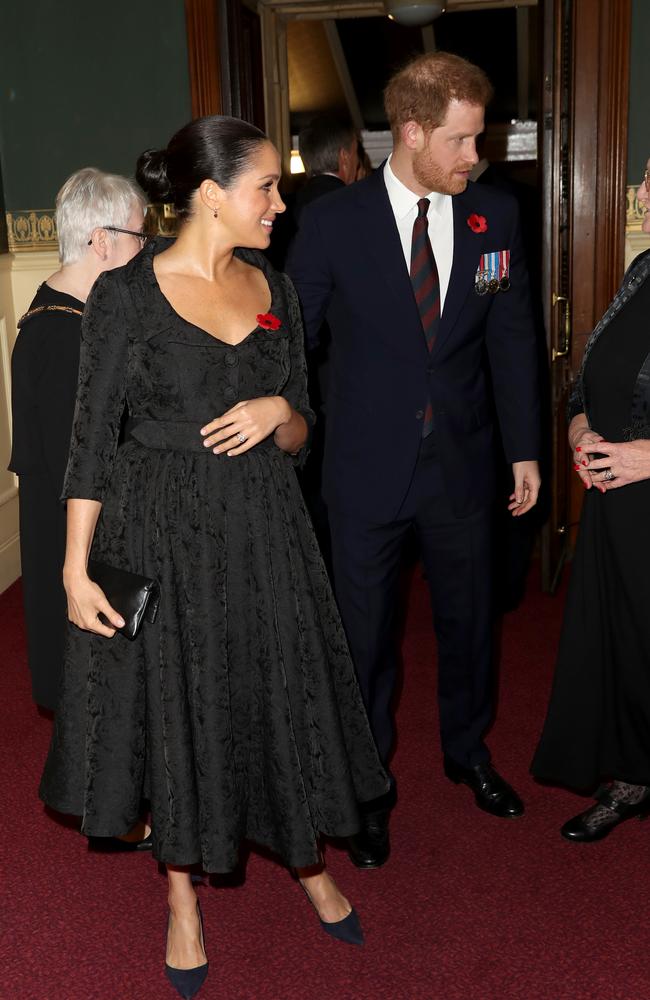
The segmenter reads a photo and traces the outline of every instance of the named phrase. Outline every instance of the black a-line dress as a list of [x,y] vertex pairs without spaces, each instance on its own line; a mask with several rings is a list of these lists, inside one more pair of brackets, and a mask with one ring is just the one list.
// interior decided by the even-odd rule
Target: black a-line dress
[[29,311],[48,308],[27,318],[19,331],[12,355],[12,450],[9,469],[19,476],[20,543],[23,597],[33,700],[50,711],[56,707],[63,662],[67,615],[67,602],[62,580],[66,533],[65,510],[60,498],[67,462],[77,387],[83,302],[44,283],[39,288]]
[[[536,777],[586,791],[593,790],[601,780],[612,778],[650,786],[650,480],[646,479],[602,494],[595,487],[586,492],[568,594],[553,689],[544,730],[531,768]],[[650,350],[650,279],[646,279],[597,338],[586,360],[583,376],[591,426],[609,442],[623,441],[630,419],[633,394],[639,372]]]
[[[206,871],[227,872],[237,866],[239,845],[244,838],[275,852],[289,865],[304,866],[318,861],[318,835],[348,836],[358,828],[357,803],[385,793],[389,781],[378,759],[337,610],[295,475],[293,460],[269,438],[239,457],[217,456],[204,447],[198,430],[240,400],[281,394],[309,421],[300,315],[294,287],[255,251],[236,251],[243,260],[264,270],[272,294],[271,314],[280,321],[277,330],[257,326],[238,346],[231,346],[179,317],[162,294],[153,271],[153,256],[170,244],[157,238],[124,268],[102,274],[92,291],[84,318],[77,408],[64,496],[100,500],[103,505],[93,544],[92,557],[158,579],[162,597],[156,624],[146,623],[133,643],[118,633],[112,640],[70,627],[63,682],[53,738],[39,793],[56,810],[81,814],[85,834],[103,836],[124,834],[136,821],[142,797],[150,799],[155,858],[176,865],[201,863]],[[116,448],[125,400],[129,413],[126,442]]]

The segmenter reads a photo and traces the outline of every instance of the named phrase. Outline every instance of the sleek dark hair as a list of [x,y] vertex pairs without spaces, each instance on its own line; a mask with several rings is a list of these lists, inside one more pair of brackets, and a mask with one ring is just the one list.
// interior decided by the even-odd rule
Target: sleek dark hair
[[253,125],[237,118],[216,115],[195,119],[175,133],[165,150],[146,150],[137,160],[136,179],[152,203],[173,203],[177,216],[184,219],[189,215],[192,196],[204,180],[211,179],[224,189],[231,187],[245,169],[257,147],[268,140],[266,135]]
[[353,124],[328,115],[322,115],[312,119],[308,125],[300,131],[298,138],[299,153],[308,174],[336,173],[339,168],[339,152],[342,148],[349,149],[357,139],[357,134]]

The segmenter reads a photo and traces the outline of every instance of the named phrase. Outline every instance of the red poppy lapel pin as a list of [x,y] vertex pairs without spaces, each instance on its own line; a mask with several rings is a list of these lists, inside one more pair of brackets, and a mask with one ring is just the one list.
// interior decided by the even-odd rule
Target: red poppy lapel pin
[[473,232],[478,234],[486,232],[488,227],[486,218],[484,216],[473,213],[467,218],[467,224]]
[[281,320],[273,314],[269,312],[270,313],[258,314],[256,318],[258,325],[264,329],[274,331],[278,329],[281,325]]

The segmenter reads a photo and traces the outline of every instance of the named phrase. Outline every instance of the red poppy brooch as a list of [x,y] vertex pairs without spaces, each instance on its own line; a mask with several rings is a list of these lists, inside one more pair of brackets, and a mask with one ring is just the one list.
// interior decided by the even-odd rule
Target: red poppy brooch
[[271,313],[266,313],[264,314],[258,314],[256,318],[258,325],[264,329],[274,331],[278,329],[281,325],[281,321],[278,317]]
[[483,233],[487,231],[487,221],[485,217],[474,213],[467,218],[467,224],[474,233]]

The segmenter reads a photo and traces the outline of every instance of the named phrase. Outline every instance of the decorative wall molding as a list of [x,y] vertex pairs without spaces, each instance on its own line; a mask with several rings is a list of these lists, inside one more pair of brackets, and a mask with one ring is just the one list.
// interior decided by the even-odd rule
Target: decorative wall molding
[[8,248],[10,252],[16,252],[38,250],[56,250],[58,245],[54,209],[28,209],[15,212],[7,212],[6,217]]
[[17,485],[14,485],[5,490],[0,493],[0,507],[4,506],[4,505],[18,496],[18,489]]
[[641,232],[642,221],[646,210],[642,210],[636,197],[638,189],[638,185],[628,185],[626,191],[626,232]]
[[624,262],[626,270],[637,255],[645,251],[650,249],[650,234],[639,231],[628,231],[626,232],[625,245],[625,257]]
[[145,230],[149,235],[158,236],[173,237],[177,235],[178,221],[172,204],[147,204],[145,223]]
[[[54,266],[58,266],[58,245],[54,209],[34,210],[6,213],[9,254],[32,252],[49,252],[57,255]],[[147,205],[146,230],[151,234],[167,236],[176,235],[177,221],[172,205]],[[40,260],[26,263],[26,269],[39,269],[42,265]],[[23,270],[20,260],[13,260],[11,270]]]

